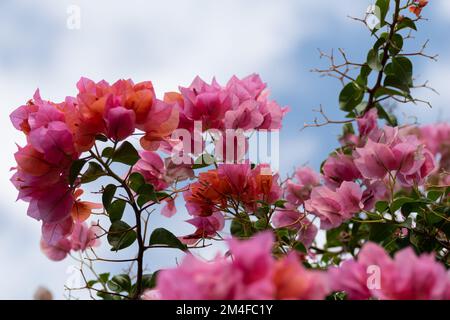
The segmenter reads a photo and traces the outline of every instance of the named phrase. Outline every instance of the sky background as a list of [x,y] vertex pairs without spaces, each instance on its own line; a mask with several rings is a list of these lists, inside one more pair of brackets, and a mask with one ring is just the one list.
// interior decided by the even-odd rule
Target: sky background
[[[1,150],[0,165],[0,299],[30,299],[38,286],[43,285],[51,289],[56,298],[63,298],[64,284],[73,271],[74,262],[69,258],[59,263],[48,261],[39,251],[40,223],[26,216],[27,203],[15,202],[17,194],[9,180],[14,162],[15,143],[24,144],[24,137],[12,127],[8,117],[11,111],[31,98],[36,88],[40,88],[42,97],[54,101],[62,101],[66,95],[76,95],[76,82],[82,75],[98,81],[104,79],[112,83],[121,78],[131,78],[136,82],[151,79],[160,98],[165,91],[175,91],[179,85],[188,86],[196,74],[209,82],[214,75],[223,84],[234,74],[240,77],[257,72],[268,85],[279,104],[290,106],[291,112],[286,116],[280,142],[281,175],[285,175],[296,166],[308,164],[317,169],[322,161],[335,146],[340,127],[311,128],[300,132],[304,122],[311,122],[315,115],[312,111],[321,104],[329,116],[336,120],[343,117],[337,106],[337,97],[341,87],[339,82],[330,78],[321,78],[309,69],[327,67],[326,61],[319,59],[317,48],[327,51],[341,46],[356,61],[362,61],[372,41],[363,25],[348,19],[348,15],[362,17],[371,0],[273,0],[209,1],[205,0],[125,1],[98,0],[94,1],[59,0],[35,1],[1,0],[0,5],[0,99],[3,112],[0,118]],[[400,108],[397,113],[403,117],[417,116],[420,123],[449,120],[450,81],[450,0],[432,0],[424,15],[431,20],[420,23],[420,31],[413,43],[416,48],[426,39],[430,39],[428,52],[440,54],[438,63],[420,59],[415,62],[417,82],[428,81],[441,95],[425,90],[418,91],[417,95],[430,101],[433,105],[432,111],[423,105],[407,105]],[[179,214],[170,219],[158,216],[151,224],[165,227],[179,235],[193,231],[184,221],[187,217],[184,208],[180,207]],[[149,253],[146,257],[150,270],[174,265],[180,254],[165,250]],[[72,4],[80,8],[81,20],[80,29],[72,30],[67,28],[68,10]]]

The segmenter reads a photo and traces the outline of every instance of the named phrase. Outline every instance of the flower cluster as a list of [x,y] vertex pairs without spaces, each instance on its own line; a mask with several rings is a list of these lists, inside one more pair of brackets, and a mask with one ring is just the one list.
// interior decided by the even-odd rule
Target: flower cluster
[[183,193],[188,213],[195,218],[187,221],[197,227],[196,233],[183,238],[184,241],[195,241],[196,239],[212,237],[224,227],[224,220],[223,213],[232,210],[231,214],[237,215],[242,211],[248,214],[255,213],[261,203],[272,204],[281,198],[281,189],[278,183],[278,174],[273,174],[269,166],[263,164],[252,168],[250,164],[220,164],[217,169],[207,171],[199,174],[198,181],[191,183],[188,190]]
[[219,255],[212,262],[205,262],[191,255],[187,256],[179,267],[161,271],[157,278],[156,292],[144,294],[144,298],[204,300],[237,299],[265,300],[270,299],[323,299],[329,291],[327,284],[325,272],[305,270],[296,254],[291,254],[279,260],[275,260],[272,256],[273,237],[271,233],[262,233],[247,241],[241,241],[234,239],[228,241],[232,260]]
[[158,274],[156,289],[144,293],[144,299],[192,299],[196,300],[237,299],[298,299],[302,300],[315,299],[323,299],[331,293],[342,291],[352,300],[375,298],[383,300],[429,299],[434,300],[450,299],[450,274],[443,265],[435,261],[434,256],[430,254],[416,255],[410,247],[397,253],[394,259],[390,258],[383,248],[373,243],[368,243],[361,249],[357,260],[346,260],[341,266],[332,268],[326,272],[305,269],[296,253],[291,253],[276,261],[272,256],[271,251],[273,244],[271,233],[262,233],[247,241],[229,240],[231,260],[220,255],[210,262],[205,262],[189,254],[177,268],[164,270]]
[[329,270],[330,280],[330,285],[334,291],[345,291],[349,299],[364,300],[371,298],[376,298],[384,300],[450,300],[450,274],[441,263],[436,262],[433,254],[424,254],[417,257],[412,248],[406,248],[396,253],[394,259],[390,258],[383,248],[373,243],[367,243],[360,252],[357,260],[346,260],[340,267]]
[[64,237],[69,236],[77,224],[87,219],[92,209],[97,209],[102,207],[76,199],[82,194],[75,189],[79,181],[71,182],[69,177],[71,165],[80,157],[81,153],[91,149],[98,135],[104,135],[114,141],[124,140],[138,128],[145,134],[141,140],[143,147],[155,148],[178,127],[178,109],[173,105],[167,104],[155,98],[152,84],[148,82],[135,84],[130,80],[120,80],[110,86],[105,80],[97,83],[83,77],[77,84],[79,91],[77,97],[68,97],[61,104],[43,100],[37,90],[32,100],[13,111],[10,117],[15,128],[23,132],[27,138],[27,145],[19,148],[15,155],[17,164],[16,171],[11,180],[19,192],[18,199],[29,202],[28,216],[43,222],[43,248],[59,246],[61,241],[67,244]]
[[165,94],[165,101],[176,104],[180,110],[179,129],[185,130],[191,139],[183,138],[183,142],[173,140],[173,145],[182,145],[180,153],[189,153],[196,154],[204,150],[203,141],[200,141],[200,148],[192,147],[198,144],[203,132],[208,132],[214,139],[215,157],[218,162],[228,162],[239,163],[243,161],[248,147],[248,140],[244,133],[254,130],[277,130],[281,128],[284,116],[289,108],[279,106],[275,101],[269,100],[269,92],[259,76],[254,74],[241,79],[233,76],[225,86],[221,86],[214,78],[210,84],[197,77],[189,87],[179,87],[180,92],[170,92]]
[[294,179],[288,180],[285,186],[285,197],[291,207],[296,208],[303,206],[306,211],[320,218],[322,229],[329,229],[337,227],[345,221],[350,219],[356,214],[365,210],[371,210],[376,202],[392,198],[393,193],[401,189],[424,186],[428,179],[437,171],[435,160],[439,155],[442,174],[440,178],[441,184],[448,183],[448,142],[450,137],[448,124],[415,128],[402,128],[386,126],[382,128],[378,127],[376,110],[372,109],[361,118],[357,119],[359,135],[351,134],[346,136],[342,139],[343,147],[332,154],[324,163],[322,167],[322,174],[323,186],[320,182],[320,177],[307,168],[298,169]]

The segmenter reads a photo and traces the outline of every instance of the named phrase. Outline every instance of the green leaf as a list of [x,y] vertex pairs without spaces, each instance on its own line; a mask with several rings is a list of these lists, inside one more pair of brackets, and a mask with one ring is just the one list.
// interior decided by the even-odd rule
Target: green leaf
[[383,67],[377,50],[371,49],[368,53],[367,59],[367,63],[369,67],[373,70],[377,71],[381,71]]
[[380,23],[381,27],[385,25],[386,21],[386,17],[389,10],[390,4],[390,0],[377,0],[375,5],[380,9]]
[[121,199],[117,199],[111,203],[110,204],[106,209],[109,216],[109,218],[111,222],[115,222],[121,220],[122,217],[126,206],[126,202],[125,201]]
[[208,153],[205,153],[201,155],[195,160],[193,166],[192,164],[192,169],[199,169],[207,167],[214,163],[215,161],[214,157]]
[[389,206],[388,202],[384,201],[378,201],[375,205],[376,210],[380,213],[384,213],[388,208]]
[[102,196],[102,202],[105,209],[107,210],[113,199],[117,188],[115,185],[111,184],[109,184],[104,188]]
[[375,97],[378,98],[382,96],[400,96],[404,97],[406,96],[405,93],[400,91],[384,87],[381,87],[377,89],[375,93]]
[[108,140],[108,139],[105,135],[101,134],[97,134],[95,137],[96,140],[103,142],[107,142]]
[[122,221],[116,221],[112,223],[110,228],[108,232],[107,238],[110,245],[112,246],[111,251],[117,251],[126,248],[130,246],[134,243],[137,238],[136,232],[126,223]]
[[131,166],[135,164],[139,159],[139,155],[137,151],[133,145],[129,142],[128,141],[124,141],[117,149],[114,153],[112,159],[114,162],[118,162],[126,164]]
[[392,86],[403,90],[409,93],[409,88],[413,86],[413,67],[412,63],[408,58],[399,56],[401,57],[396,57],[392,58],[392,62],[387,65],[385,69],[385,73],[387,76],[385,80],[385,86]]
[[114,149],[111,147],[107,147],[103,149],[102,152],[101,156],[105,158],[112,158],[114,153]]
[[150,237],[150,241],[149,244],[152,245],[166,245],[171,248],[176,248],[185,251],[187,250],[187,246],[180,241],[176,236],[169,231],[163,228],[156,228],[152,233]]
[[398,124],[397,120],[395,116],[389,113],[379,104],[377,104],[377,111],[379,118],[384,119],[389,123],[389,125],[396,127]]
[[404,41],[402,36],[399,34],[394,34],[392,38],[391,44],[389,48],[389,51],[392,53],[390,54],[396,55],[402,50]]
[[110,290],[117,293],[122,292],[130,292],[131,288],[131,280],[128,274],[121,274],[115,276],[110,280],[107,283],[108,286]]
[[350,82],[343,88],[340,94],[339,98],[339,102],[341,110],[350,112],[351,111],[359,104],[362,102],[364,95],[364,90],[355,82]]
[[284,200],[277,200],[274,204],[275,207],[280,208],[285,208],[285,203],[288,201]]
[[107,174],[105,173],[102,168],[98,163],[94,162],[89,162],[89,165],[87,170],[82,174],[81,179],[81,183],[88,183],[94,181],[99,178]]
[[110,275],[110,274],[108,271],[107,273],[103,273],[99,274],[99,282],[103,284],[106,284],[109,279]]
[[394,213],[398,211],[403,205],[407,203],[414,202],[415,200],[411,198],[405,197],[401,197],[396,199],[391,203],[390,208],[391,213]]
[[396,31],[399,31],[406,28],[409,28],[413,30],[417,31],[417,28],[415,22],[409,18],[405,17],[403,17],[401,21],[397,24],[396,29]]
[[143,176],[140,173],[136,172],[132,172],[128,179],[128,184],[133,191],[137,192],[141,186],[145,184],[145,180]]
[[153,289],[156,285],[156,281],[159,271],[156,271],[152,274],[144,274],[142,278],[142,287],[145,289]]
[[246,218],[243,216],[239,218],[234,218],[232,221],[230,228],[231,235],[235,237],[242,238],[246,238],[250,237],[253,233],[252,226],[252,224],[247,214]]
[[374,223],[370,225],[369,241],[373,241],[379,243],[383,242],[391,238],[392,235],[397,228],[397,226],[391,224],[385,223]]
[[307,254],[307,250],[303,243],[299,242],[296,242],[294,246],[293,245],[293,249],[301,253]]
[[83,159],[76,159],[72,164],[70,168],[69,175],[69,182],[72,187],[74,184],[80,172],[87,161]]

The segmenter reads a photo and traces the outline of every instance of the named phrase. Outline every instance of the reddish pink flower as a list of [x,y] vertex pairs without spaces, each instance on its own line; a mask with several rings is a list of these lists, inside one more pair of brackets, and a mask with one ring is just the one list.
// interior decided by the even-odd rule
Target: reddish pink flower
[[363,207],[361,200],[362,198],[362,190],[356,183],[344,181],[336,191],[334,191],[326,186],[313,188],[310,200],[305,202],[305,206],[306,210],[318,216],[321,221],[321,228],[325,229],[329,229],[337,227],[344,221],[350,219],[355,214],[361,211]]
[[362,148],[356,148],[356,157],[354,161],[355,165],[364,177],[370,179],[383,179],[387,174],[390,170],[394,170],[398,168],[398,162],[389,146],[385,144],[373,142],[372,140],[368,140],[366,145]]
[[71,234],[74,224],[72,219],[70,216],[65,219],[61,221],[52,223],[43,223],[42,228],[42,239],[46,244],[51,245],[55,245],[63,238],[67,237]]
[[109,109],[107,112],[106,116],[107,136],[112,139],[116,141],[124,140],[134,132],[135,128],[135,122],[136,116],[133,111],[120,106]]
[[145,181],[153,185],[156,190],[162,190],[168,188],[168,183],[164,180],[165,172],[165,166],[163,161],[159,155],[155,152],[149,151],[140,151],[139,154],[140,158],[137,163],[133,167],[133,172],[138,172],[144,177]]
[[75,251],[83,251],[88,248],[100,245],[98,237],[101,233],[101,229],[96,225],[92,225],[89,227],[84,223],[76,222],[72,231],[70,239],[71,243],[71,249]]
[[160,298],[164,300],[211,300],[234,299],[236,288],[236,283],[239,281],[238,276],[228,262],[223,257],[218,257],[211,262],[205,262],[189,254],[183,260],[179,267],[160,271],[157,278],[157,285],[156,290]]
[[[392,260],[382,247],[368,242],[362,249],[356,262],[351,260],[343,263],[341,267],[330,271],[330,277],[333,289],[346,292],[350,299],[364,299],[375,297],[381,299],[406,300],[436,300],[448,298],[447,292],[450,281],[450,273],[446,271],[444,266],[436,261],[432,255],[426,254],[417,257],[411,248],[406,248],[398,252]],[[374,279],[369,279],[370,275]]]
[[186,244],[192,244],[196,243],[200,239],[207,239],[216,236],[218,231],[221,231],[224,227],[225,221],[223,216],[220,212],[216,212],[211,215],[206,217],[200,216],[193,216],[195,217],[186,221],[196,227],[195,233],[185,236],[181,237],[181,241]]
[[377,123],[378,117],[376,108],[373,108],[364,114],[364,116],[357,119],[358,130],[361,137],[366,137],[370,135],[373,130],[377,128]]
[[353,181],[362,177],[359,171],[355,165],[352,157],[341,153],[337,153],[337,154],[329,157],[326,161],[323,166],[323,173],[327,182],[332,186],[338,187],[343,181]]
[[49,245],[45,240],[41,240],[40,244],[41,250],[50,260],[56,261],[60,261],[64,259],[70,251],[71,249],[71,245],[70,241],[66,238],[63,238],[54,245]]

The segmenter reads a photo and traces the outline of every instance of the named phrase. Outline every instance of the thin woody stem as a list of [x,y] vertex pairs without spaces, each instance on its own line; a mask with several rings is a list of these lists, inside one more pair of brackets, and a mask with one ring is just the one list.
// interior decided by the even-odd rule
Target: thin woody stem
[[123,179],[113,172],[109,166],[99,155],[94,153],[95,152],[90,151],[90,153],[94,159],[95,159],[101,164],[108,174],[111,177],[117,181],[126,192],[129,199],[129,203],[133,209],[135,214],[136,224],[136,228],[138,247],[138,251],[136,259],[137,264],[136,283],[136,291],[132,299],[139,299],[142,292],[143,263],[144,258],[145,246],[144,239],[142,235],[142,230],[141,211],[137,205],[136,200],[132,191]]

